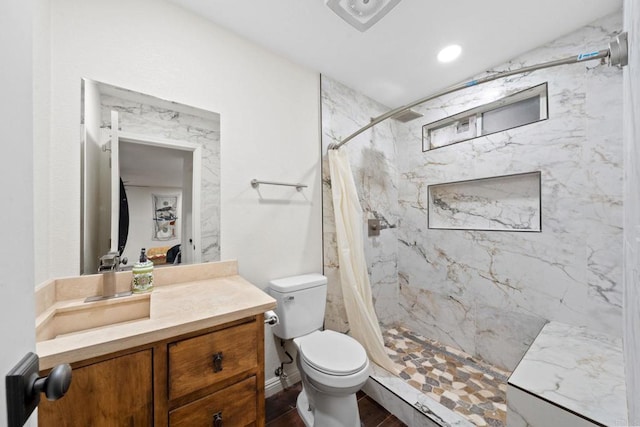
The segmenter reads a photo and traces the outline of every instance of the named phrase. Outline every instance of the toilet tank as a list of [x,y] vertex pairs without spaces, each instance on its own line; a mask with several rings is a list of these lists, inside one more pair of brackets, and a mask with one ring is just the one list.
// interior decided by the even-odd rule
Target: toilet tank
[[324,319],[327,289],[327,278],[320,274],[306,274],[297,276],[283,278],[270,281],[269,288],[269,293],[277,302],[276,312],[279,318],[280,322],[272,328],[274,334],[283,339],[290,339],[302,336],[322,328]]

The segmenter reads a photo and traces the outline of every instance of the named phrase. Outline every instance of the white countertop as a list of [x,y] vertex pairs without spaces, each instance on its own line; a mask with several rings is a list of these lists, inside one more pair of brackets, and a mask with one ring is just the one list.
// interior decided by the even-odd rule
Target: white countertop
[[[40,369],[48,369],[60,363],[71,363],[166,339],[263,313],[275,307],[275,299],[238,275],[235,261],[157,269],[156,288],[149,296],[150,308],[147,318],[134,321],[110,325],[38,341],[35,346],[40,359]],[[52,311],[60,310],[69,305],[83,305],[84,297],[95,295],[101,287],[101,276],[94,275],[54,280],[41,285],[36,291],[37,327],[52,317]],[[126,290],[131,278],[130,273],[118,273],[121,290]],[[107,301],[116,304],[129,298],[134,299],[138,296]]]

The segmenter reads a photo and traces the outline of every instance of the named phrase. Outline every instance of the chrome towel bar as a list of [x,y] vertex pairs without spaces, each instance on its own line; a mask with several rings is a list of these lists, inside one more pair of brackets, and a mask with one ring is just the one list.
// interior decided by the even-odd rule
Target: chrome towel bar
[[251,185],[253,188],[257,188],[261,184],[270,185],[289,186],[297,188],[295,189],[299,191],[300,191],[304,188],[308,187],[309,186],[303,184],[297,183],[294,184],[290,183],[285,183],[266,181],[260,181],[256,179],[252,179],[254,180],[251,180]]

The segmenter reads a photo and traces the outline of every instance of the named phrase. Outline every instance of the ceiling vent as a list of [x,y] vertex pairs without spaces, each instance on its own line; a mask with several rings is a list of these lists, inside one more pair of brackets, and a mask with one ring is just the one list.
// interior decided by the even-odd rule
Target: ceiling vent
[[358,30],[364,32],[383,17],[401,1],[399,0],[326,0],[326,5],[345,21]]

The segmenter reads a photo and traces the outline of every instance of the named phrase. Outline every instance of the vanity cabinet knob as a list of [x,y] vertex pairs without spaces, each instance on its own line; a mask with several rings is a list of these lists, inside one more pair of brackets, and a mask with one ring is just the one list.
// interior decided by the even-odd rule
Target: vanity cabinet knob
[[222,371],[223,367],[222,364],[223,356],[222,352],[220,352],[213,355],[213,368],[215,373]]
[[213,427],[223,427],[223,425],[222,412],[217,412],[219,413],[214,414],[213,419]]

